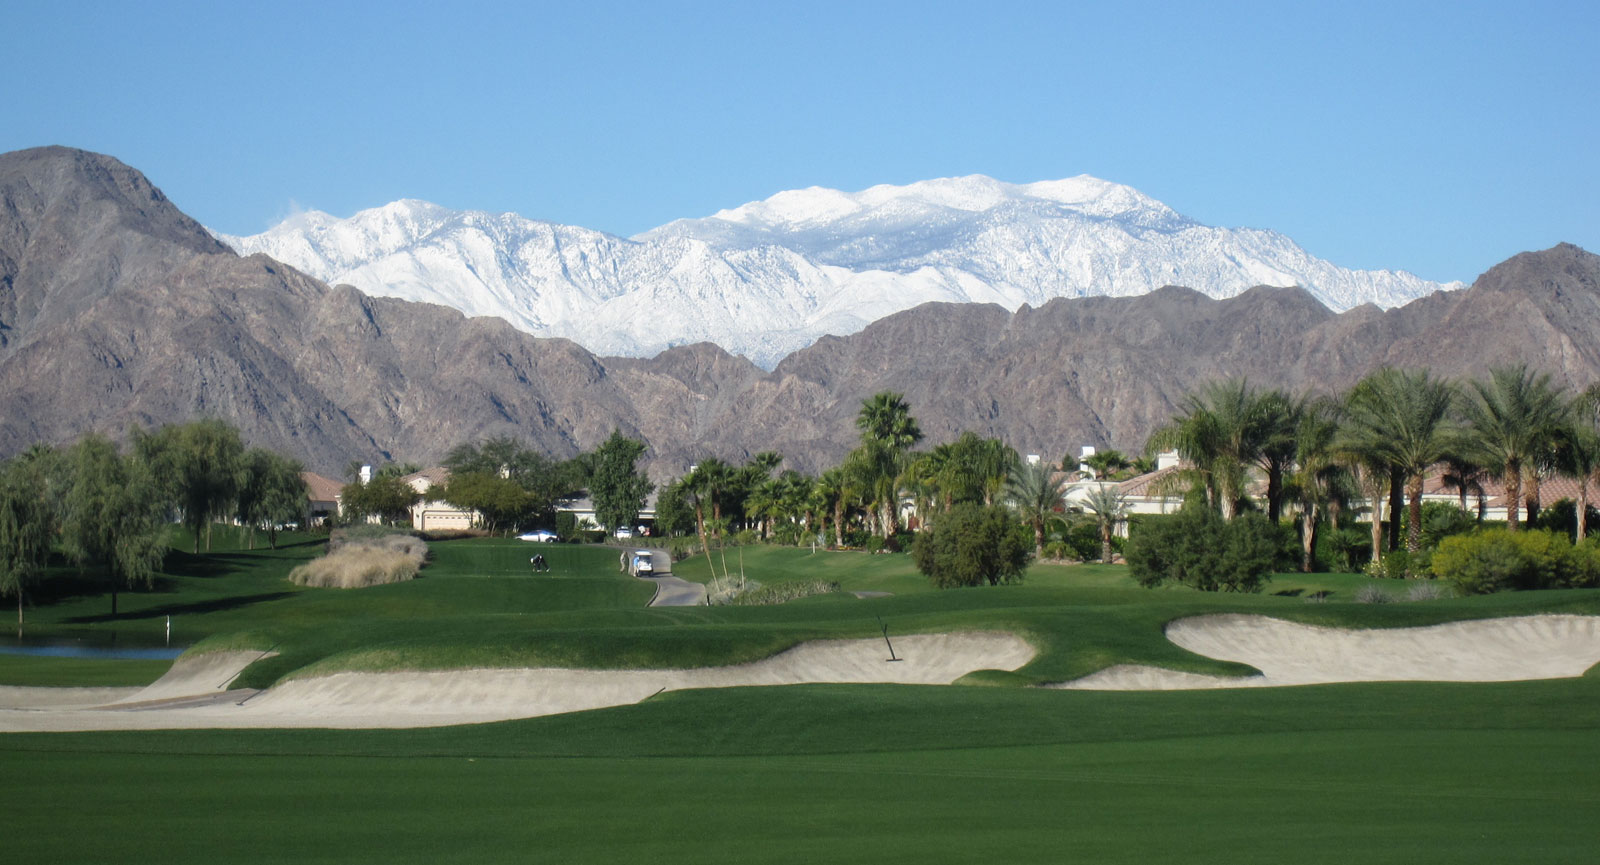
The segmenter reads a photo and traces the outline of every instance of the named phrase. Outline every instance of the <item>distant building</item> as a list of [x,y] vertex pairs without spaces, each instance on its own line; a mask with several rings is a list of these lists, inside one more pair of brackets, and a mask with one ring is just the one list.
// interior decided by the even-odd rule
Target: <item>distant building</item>
[[430,490],[443,489],[448,483],[451,474],[446,467],[436,466],[400,478],[422,496],[422,500],[411,507],[411,518],[413,529],[420,531],[463,530],[472,528],[481,522],[481,514],[474,510],[460,508],[447,502],[429,497]]
[[322,524],[342,514],[341,495],[343,483],[312,472],[302,472],[301,476],[307,488],[307,504],[304,524],[308,527]]

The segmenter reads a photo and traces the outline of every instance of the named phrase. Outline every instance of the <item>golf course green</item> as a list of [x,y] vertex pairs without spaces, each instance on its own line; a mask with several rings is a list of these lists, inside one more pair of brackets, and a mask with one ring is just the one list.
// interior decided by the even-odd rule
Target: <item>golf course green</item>
[[[117,618],[97,585],[62,573],[26,613],[29,638],[90,634],[122,644],[163,642],[169,615],[175,645],[277,652],[249,667],[234,686],[256,688],[331,672],[542,666],[623,669],[724,665],[763,658],[810,639],[1003,630],[1027,639],[1039,653],[1018,671],[973,673],[955,687],[829,684],[672,691],[635,705],[497,723],[399,730],[183,730],[0,734],[8,861],[315,862],[1593,862],[1599,840],[1600,676],[1501,683],[1386,682],[1207,691],[1100,692],[1035,689],[1122,663],[1232,676],[1251,669],[1180,650],[1162,635],[1168,621],[1208,613],[1247,613],[1333,627],[1386,628],[1545,613],[1600,615],[1600,592],[1569,590],[1380,604],[1354,603],[1361,587],[1376,584],[1403,598],[1403,584],[1343,574],[1278,575],[1260,596],[1139,589],[1118,567],[1033,565],[1020,585],[932,591],[905,556],[755,547],[729,551],[729,565],[759,582],[836,580],[844,591],[766,607],[647,608],[653,587],[619,573],[616,548],[538,544],[553,572],[534,576],[527,561],[535,545],[491,538],[439,542],[417,580],[357,590],[307,589],[287,582],[287,570],[324,550],[313,537],[280,538],[280,550],[241,550],[220,535],[211,554],[173,554],[154,591],[121,594]],[[0,656],[0,685],[137,686],[160,676],[166,662]],[[675,574],[696,581],[711,576],[704,558],[676,564]],[[851,591],[893,593],[860,600]]]

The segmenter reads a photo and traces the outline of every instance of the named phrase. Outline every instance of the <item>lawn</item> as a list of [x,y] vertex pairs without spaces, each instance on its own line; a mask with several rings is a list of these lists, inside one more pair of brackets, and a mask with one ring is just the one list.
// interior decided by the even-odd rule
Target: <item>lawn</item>
[[[17,780],[0,797],[11,826],[6,850],[16,861],[489,862],[507,861],[1002,862],[1589,862],[1600,836],[1592,816],[1600,801],[1600,674],[1579,679],[1497,684],[1376,683],[1236,691],[1095,694],[1008,687],[808,686],[670,692],[635,706],[504,723],[405,731],[197,731],[0,736],[0,771]],[[276,646],[282,654],[247,671],[253,685],[326,669],[557,662],[577,666],[689,665],[758,657],[812,636],[876,635],[881,620],[895,632],[996,628],[1025,634],[1042,651],[1016,676],[981,676],[984,683],[1019,684],[1067,678],[1123,661],[1221,673],[1243,669],[1180,651],[1160,635],[1166,621],[1202,612],[1243,611],[1344,626],[1393,626],[1547,611],[1600,613],[1600,592],[1568,591],[1378,605],[1350,603],[1367,579],[1351,575],[1279,575],[1261,596],[1139,590],[1118,567],[1035,565],[1022,585],[933,592],[902,556],[744,548],[745,573],[765,583],[821,577],[891,597],[824,596],[772,607],[647,610],[651,587],[617,572],[616,550],[541,544],[554,574],[535,578],[525,567],[536,545],[502,540],[443,541],[416,582],[351,591],[298,589],[283,576],[322,545],[304,537],[276,552],[227,550],[174,557],[156,592],[122,594],[117,619],[89,580],[69,580],[28,615],[32,630],[100,630],[153,638],[169,613],[176,633],[211,645]],[[0,655],[0,680],[17,683],[120,684],[115,662],[38,663]],[[691,580],[709,573],[692,560],[674,568]]]

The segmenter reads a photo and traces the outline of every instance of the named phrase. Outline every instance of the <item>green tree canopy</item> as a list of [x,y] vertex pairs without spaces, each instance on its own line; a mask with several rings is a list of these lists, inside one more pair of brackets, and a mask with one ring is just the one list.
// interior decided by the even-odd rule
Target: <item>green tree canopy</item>
[[277,529],[283,524],[304,520],[307,508],[307,489],[302,476],[303,468],[301,462],[261,448],[252,448],[243,454],[244,478],[237,496],[237,516],[241,524],[251,529],[251,548],[254,542],[253,530],[264,527],[268,534],[270,547],[276,548]]
[[112,615],[117,613],[117,595],[120,588],[150,586],[168,548],[166,510],[157,481],[149,465],[137,456],[123,457],[108,439],[91,434],[78,442],[67,452],[66,461],[70,482],[66,492],[62,538],[67,555],[82,565],[100,567],[105,573],[112,591]]
[[614,430],[610,437],[596,450],[592,476],[589,485],[597,520],[609,530],[632,525],[637,521],[638,515],[654,485],[635,467],[646,448],[642,442],[625,437],[619,430]]
[[1228,522],[1213,509],[1197,502],[1188,503],[1174,516],[1145,523],[1132,533],[1124,550],[1132,578],[1149,589],[1171,581],[1203,591],[1258,592],[1269,579],[1279,545],[1276,527],[1259,513],[1247,512]]
[[913,559],[917,567],[938,588],[947,588],[1020,582],[1030,555],[1027,530],[1006,508],[966,503],[954,506],[933,526],[918,533],[913,549]]

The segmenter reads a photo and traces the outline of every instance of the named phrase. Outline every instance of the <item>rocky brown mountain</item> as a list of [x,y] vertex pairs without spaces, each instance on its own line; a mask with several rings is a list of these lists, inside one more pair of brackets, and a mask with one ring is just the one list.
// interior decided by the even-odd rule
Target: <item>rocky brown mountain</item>
[[1600,378],[1600,258],[1570,245],[1517,256],[1483,274],[1470,289],[1433,295],[1387,312],[1368,306],[1335,315],[1301,289],[1258,288],[1224,301],[1173,286],[1135,298],[1060,299],[1011,314],[996,306],[929,304],[881,320],[848,338],[828,337],[788,357],[769,373],[708,343],[676,348],[649,359],[599,358],[570,341],[529,337],[501,321],[325,285],[263,255],[241,258],[216,242],[136,171],[111,158],[57,147],[0,155],[0,456],[39,441],[64,442],[92,429],[119,436],[128,428],[215,414],[237,424],[251,441],[299,456],[314,468],[331,472],[352,459],[433,462],[457,442],[495,434],[514,433],[556,456],[596,446],[614,427],[650,442],[651,473],[666,478],[707,454],[735,460],[768,448],[785,453],[793,467],[814,470],[836,462],[855,441],[854,417],[863,398],[885,388],[905,392],[931,443],[970,429],[1052,458],[1083,443],[1137,450],[1188,390],[1211,378],[1232,375],[1297,390],[1341,388],[1380,364],[1427,365],[1446,375],[1477,375],[1496,363],[1523,359],[1578,387]]

